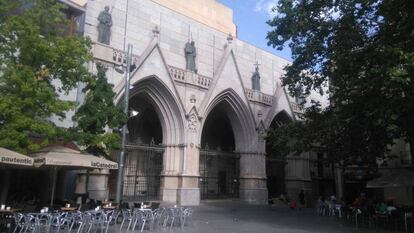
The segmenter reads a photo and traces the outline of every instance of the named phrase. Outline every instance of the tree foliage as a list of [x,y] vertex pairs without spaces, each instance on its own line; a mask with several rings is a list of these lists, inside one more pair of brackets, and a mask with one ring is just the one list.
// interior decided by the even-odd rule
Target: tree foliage
[[118,128],[126,122],[126,116],[121,109],[114,105],[113,99],[114,101],[115,94],[112,90],[113,86],[107,82],[106,73],[106,69],[104,65],[97,63],[97,74],[91,82],[87,84],[84,90],[87,94],[84,104],[80,106],[75,115],[73,120],[77,122],[77,126],[73,130],[77,140],[80,144],[86,146],[88,152],[96,155],[109,156],[111,149],[116,149],[120,147],[119,143],[120,141],[118,134],[106,132],[106,127],[114,128]]
[[[68,22],[62,13],[64,6],[53,0],[0,0],[0,146],[25,153],[34,151],[48,144],[60,136],[64,136],[65,132],[57,128],[49,119],[53,116],[65,117],[65,111],[75,107],[73,103],[59,99],[58,95],[74,88],[79,81],[88,82],[90,76],[85,64],[91,60],[90,47],[90,42],[87,38],[72,36],[66,36],[64,30]],[[43,140],[40,144],[34,141],[33,136],[38,136]]]
[[[299,152],[316,146],[327,153],[333,161],[344,161],[344,164],[351,163],[357,158],[373,164],[376,157],[383,157],[395,139],[402,138],[410,142],[412,152],[414,147],[414,1],[407,0],[280,0],[275,10],[278,14],[267,23],[273,28],[267,35],[268,44],[279,49],[288,44],[292,51],[293,63],[287,67],[283,82],[293,96],[301,97],[308,96],[313,90],[329,96],[331,105],[323,109],[315,105],[307,110],[302,121],[280,128],[269,134],[275,146],[285,147],[284,150]],[[295,143],[287,144],[279,140],[280,134],[289,135]]]

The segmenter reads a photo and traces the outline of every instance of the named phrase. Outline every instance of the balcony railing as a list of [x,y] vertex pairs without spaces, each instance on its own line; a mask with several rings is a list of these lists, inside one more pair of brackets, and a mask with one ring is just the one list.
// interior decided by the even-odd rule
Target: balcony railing
[[248,99],[248,100],[270,106],[272,105],[273,97],[270,95],[268,95],[256,90],[248,89],[246,87],[245,92]]
[[[123,64],[126,66],[127,58],[127,53],[121,50],[115,49],[107,45],[99,43],[94,43],[92,47],[92,52],[95,59],[101,60],[109,63],[118,64],[118,65]],[[133,54],[132,57],[132,64],[136,64],[138,62],[139,56]]]
[[172,66],[169,66],[169,70],[170,74],[174,80],[178,82],[192,85],[203,88],[204,89],[209,89],[210,85],[211,85],[212,79],[208,77],[190,72],[183,69]]

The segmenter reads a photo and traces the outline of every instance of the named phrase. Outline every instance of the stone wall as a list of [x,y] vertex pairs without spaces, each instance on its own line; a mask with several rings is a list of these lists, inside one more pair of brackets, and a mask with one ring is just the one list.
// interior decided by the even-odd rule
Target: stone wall
[[[179,1],[173,10],[169,0],[114,0],[88,1],[86,6],[85,29],[85,36],[89,36],[94,42],[93,51],[96,60],[107,64],[108,69],[107,73],[108,81],[114,84],[117,95],[115,102],[119,102],[123,97],[123,89],[124,75],[115,72],[115,66],[120,65],[124,59],[127,44],[133,44],[133,63],[138,66],[131,76],[131,96],[142,93],[152,99],[163,127],[164,158],[160,192],[162,200],[187,205],[197,205],[201,199],[198,187],[200,142],[204,121],[215,106],[221,103],[227,103],[226,112],[230,120],[234,132],[236,153],[240,154],[240,198],[248,202],[259,204],[267,204],[267,196],[265,166],[265,144],[263,137],[272,120],[279,112],[284,111],[294,119],[294,115],[290,103],[292,99],[288,97],[280,84],[284,66],[289,62],[231,36],[227,33],[232,24],[227,21],[231,18],[231,11],[213,0],[203,1],[194,1],[191,9],[183,8],[184,1]],[[113,21],[110,45],[96,44],[98,16],[105,6],[109,6]],[[197,51],[196,61],[197,73],[185,70],[186,65],[184,53],[185,42],[194,40]],[[197,16],[192,14],[206,7],[224,12],[225,24],[217,25],[221,18],[212,19],[216,23],[203,21],[203,14]],[[259,64],[261,91],[252,90],[251,78],[257,63]],[[96,72],[94,64],[90,63],[90,70]]]
[[[97,17],[99,13],[107,5],[111,7],[113,22],[111,40],[110,45],[116,49],[123,50],[128,43],[134,44],[134,54],[141,54],[149,44],[152,38],[152,31],[156,25],[160,31],[160,46],[168,64],[172,66],[185,69],[184,48],[185,43],[189,40],[194,40],[196,45],[198,54],[197,59],[198,70],[199,74],[209,77],[213,77],[222,59],[227,39],[227,34],[216,30],[189,17],[183,15],[151,1],[143,0],[121,0],[115,1],[103,0],[101,1],[89,1],[87,7],[85,35],[91,37],[95,41],[97,37]],[[247,88],[251,88],[251,76],[254,70],[254,65],[257,61],[260,65],[261,83],[263,88],[262,92],[266,94],[273,95],[277,87],[280,82],[280,78],[284,72],[283,67],[289,63],[288,61],[262,50],[257,48],[252,45],[235,38],[233,43],[237,62],[243,82]],[[127,17],[124,13],[128,13]]]

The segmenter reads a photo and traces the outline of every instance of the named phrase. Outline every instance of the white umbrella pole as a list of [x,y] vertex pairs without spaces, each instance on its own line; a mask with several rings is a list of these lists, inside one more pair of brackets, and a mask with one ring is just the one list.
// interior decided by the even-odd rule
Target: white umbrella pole
[[55,167],[54,166],[53,171],[52,185],[51,200],[50,207],[53,208],[53,203],[55,194],[57,175],[57,167]]

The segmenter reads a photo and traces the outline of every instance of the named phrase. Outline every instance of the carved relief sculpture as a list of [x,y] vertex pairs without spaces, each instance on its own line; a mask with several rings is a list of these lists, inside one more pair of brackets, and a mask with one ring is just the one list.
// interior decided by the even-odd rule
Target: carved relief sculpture
[[189,115],[188,120],[188,127],[191,132],[196,132],[197,130],[197,126],[198,122],[196,113],[194,112],[193,112]]
[[184,48],[185,53],[186,65],[186,69],[191,71],[195,73],[197,73],[196,64],[195,65],[196,50],[194,41],[190,41],[192,42],[187,42],[185,45],[185,50]]
[[112,23],[112,19],[111,15],[109,11],[109,6],[105,6],[105,7],[104,11],[100,12],[98,19],[99,23],[97,27],[98,31],[98,42],[109,45],[110,41],[111,29]]

